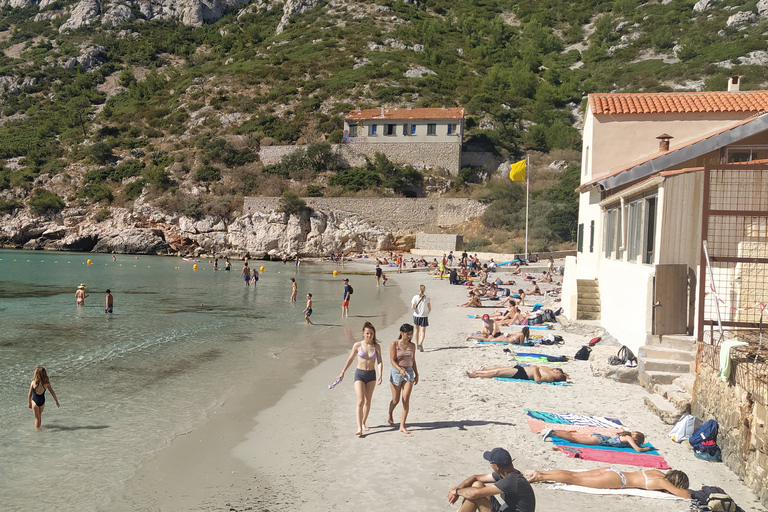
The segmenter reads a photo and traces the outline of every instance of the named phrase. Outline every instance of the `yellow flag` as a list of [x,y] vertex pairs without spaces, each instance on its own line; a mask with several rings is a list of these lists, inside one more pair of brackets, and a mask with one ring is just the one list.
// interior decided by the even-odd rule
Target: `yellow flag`
[[512,181],[525,181],[526,165],[526,160],[522,160],[515,163],[510,164],[510,172],[509,176]]

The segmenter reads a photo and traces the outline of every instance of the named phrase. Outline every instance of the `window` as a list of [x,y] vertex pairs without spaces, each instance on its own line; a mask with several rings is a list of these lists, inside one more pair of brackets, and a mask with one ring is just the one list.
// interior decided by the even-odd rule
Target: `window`
[[645,212],[645,242],[644,247],[645,251],[644,260],[644,264],[653,264],[655,260],[655,234],[656,212],[656,196],[646,198],[644,202]]
[[375,124],[371,124],[373,125],[369,125],[369,136],[376,136],[377,134],[377,125]]
[[406,123],[405,122],[402,126],[402,134],[403,136],[407,136],[409,134],[408,129],[408,124]]
[[447,134],[449,135],[456,134],[457,130],[457,124],[448,124],[447,127]]
[[431,123],[427,124],[427,135],[436,135],[436,124],[434,123]]
[[410,134],[412,135],[416,135],[416,126],[415,124],[411,124],[410,127]]
[[584,225],[585,224],[581,223],[578,225],[577,242],[577,251],[579,252],[583,252],[583,245],[584,229]]
[[354,125],[349,125],[349,137],[357,137],[358,125],[356,124],[352,124]]
[[657,197],[655,195],[631,201],[627,207],[627,256],[629,262],[637,262],[640,257],[643,264],[652,264],[655,262],[655,227],[657,214],[656,209],[657,201]]
[[386,124],[385,127],[385,135],[392,136],[392,135],[396,135],[396,125],[394,124]]
[[736,163],[749,162],[751,161],[768,159],[768,146],[762,145],[757,145],[755,146],[729,146],[726,150],[726,164]]
[[613,209],[605,211],[604,215],[604,223],[603,246],[605,258],[613,258],[616,247],[616,229],[617,225],[618,209]]
[[590,150],[589,146],[587,146],[584,151],[584,157],[583,172],[584,176],[587,176],[588,172],[589,162],[589,154]]
[[627,250],[628,262],[636,262],[641,250],[640,248],[641,242],[641,229],[642,215],[641,217],[642,203],[641,199],[629,203],[628,208]]

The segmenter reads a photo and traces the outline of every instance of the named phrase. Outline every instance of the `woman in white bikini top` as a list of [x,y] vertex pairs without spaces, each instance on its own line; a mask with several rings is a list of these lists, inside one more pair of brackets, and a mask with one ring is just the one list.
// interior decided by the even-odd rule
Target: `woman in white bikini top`
[[667,492],[686,499],[690,499],[690,494],[688,490],[689,482],[687,475],[683,472],[678,470],[669,470],[666,474],[656,469],[642,471],[624,472],[614,467],[606,467],[587,471],[550,470],[546,471],[526,471],[525,476],[529,482],[553,481],[593,488],[604,489],[616,489],[633,488]]

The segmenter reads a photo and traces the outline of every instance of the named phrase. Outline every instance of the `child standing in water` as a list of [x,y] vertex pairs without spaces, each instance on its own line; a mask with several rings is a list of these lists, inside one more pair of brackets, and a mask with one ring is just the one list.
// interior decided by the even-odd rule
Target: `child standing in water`
[[50,384],[48,376],[44,367],[38,366],[35,371],[28,394],[28,407],[32,409],[35,417],[35,427],[39,429],[41,426],[41,416],[44,409],[45,401],[45,391],[49,389],[55,401],[57,407],[60,407],[56,394]]
[[307,303],[305,308],[303,312],[305,315],[305,320],[307,324],[312,325],[310,318],[311,315],[313,310],[312,309],[312,294],[308,292],[307,297]]

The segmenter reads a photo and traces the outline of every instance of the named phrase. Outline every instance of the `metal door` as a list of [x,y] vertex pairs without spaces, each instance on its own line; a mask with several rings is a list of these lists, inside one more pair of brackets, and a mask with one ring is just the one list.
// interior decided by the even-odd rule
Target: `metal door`
[[655,265],[653,317],[653,335],[678,334],[687,334],[688,312],[688,267],[684,264]]

